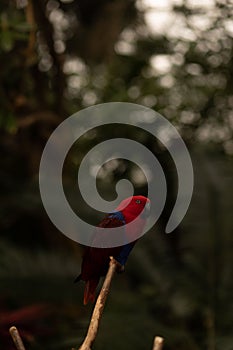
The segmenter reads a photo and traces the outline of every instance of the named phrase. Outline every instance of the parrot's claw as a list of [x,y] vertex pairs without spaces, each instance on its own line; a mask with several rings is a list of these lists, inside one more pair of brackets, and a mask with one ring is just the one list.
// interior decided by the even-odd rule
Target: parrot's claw
[[119,261],[117,261],[114,257],[110,256],[110,260],[112,261],[113,259],[117,265],[116,270],[117,273],[123,273],[125,270],[125,265],[120,264]]

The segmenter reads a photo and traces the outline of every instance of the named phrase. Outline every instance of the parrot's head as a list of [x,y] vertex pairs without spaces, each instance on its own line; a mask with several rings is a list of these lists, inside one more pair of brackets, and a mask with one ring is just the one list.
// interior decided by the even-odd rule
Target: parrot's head
[[149,216],[150,210],[150,201],[147,197],[140,195],[136,196],[132,196],[123,200],[120,204],[116,209],[116,210],[121,211],[126,219],[127,223],[135,219],[140,215],[143,220],[147,220],[145,219]]

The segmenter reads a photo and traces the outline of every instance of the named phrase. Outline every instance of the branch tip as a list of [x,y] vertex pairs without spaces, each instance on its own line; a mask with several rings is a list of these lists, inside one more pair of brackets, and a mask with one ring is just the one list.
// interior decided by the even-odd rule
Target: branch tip
[[164,342],[164,338],[160,337],[161,336],[156,336],[154,339],[153,350],[162,350]]
[[25,350],[25,348],[21,337],[16,327],[15,326],[11,326],[13,327],[10,327],[9,332],[14,342],[15,346],[17,350]]

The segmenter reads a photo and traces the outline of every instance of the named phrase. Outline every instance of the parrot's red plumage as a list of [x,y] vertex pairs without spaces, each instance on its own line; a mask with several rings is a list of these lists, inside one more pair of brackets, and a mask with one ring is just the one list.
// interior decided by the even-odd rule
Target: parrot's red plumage
[[[86,305],[89,301],[94,302],[95,298],[95,293],[100,277],[106,275],[109,265],[109,257],[112,256],[121,264],[123,269],[129,254],[136,242],[133,238],[138,236],[143,230],[146,220],[145,216],[140,215],[145,207],[147,213],[150,203],[149,199],[143,196],[133,196],[122,201],[113,213],[108,214],[101,222],[98,226],[105,228],[122,227],[122,230],[125,230],[126,234],[130,239],[131,242],[125,245],[111,248],[101,248],[89,247],[85,250],[82,263],[81,274],[77,277],[76,281],[82,280],[85,281],[84,300],[84,305]],[[125,224],[127,224],[137,218],[138,216],[137,224],[130,228]]]

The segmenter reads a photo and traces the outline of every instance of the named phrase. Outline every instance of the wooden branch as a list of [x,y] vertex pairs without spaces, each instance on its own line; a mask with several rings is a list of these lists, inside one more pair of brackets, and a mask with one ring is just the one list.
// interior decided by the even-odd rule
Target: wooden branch
[[110,262],[108,272],[96,302],[93,312],[88,330],[86,337],[84,341],[80,347],[79,350],[91,350],[91,347],[97,335],[98,330],[101,318],[104,308],[107,297],[109,293],[110,287],[114,274],[119,266],[120,264],[112,257],[110,257]]
[[163,346],[164,340],[162,337],[158,336],[157,335],[154,339],[153,350],[162,350]]
[[25,350],[25,348],[23,342],[17,329],[15,326],[12,326],[9,330],[11,336],[17,349],[18,350]]
[[[103,312],[107,297],[109,293],[112,280],[117,269],[123,267],[112,257],[110,257],[109,269],[98,297],[93,311],[87,334],[82,344],[78,350],[91,350],[91,347],[96,338],[100,322]],[[16,327],[12,326],[9,330],[11,336],[14,342],[15,346],[17,350],[25,350],[24,344]],[[154,338],[153,350],[162,350],[164,341],[163,337],[157,336]],[[72,348],[72,350],[77,350],[73,348]]]

